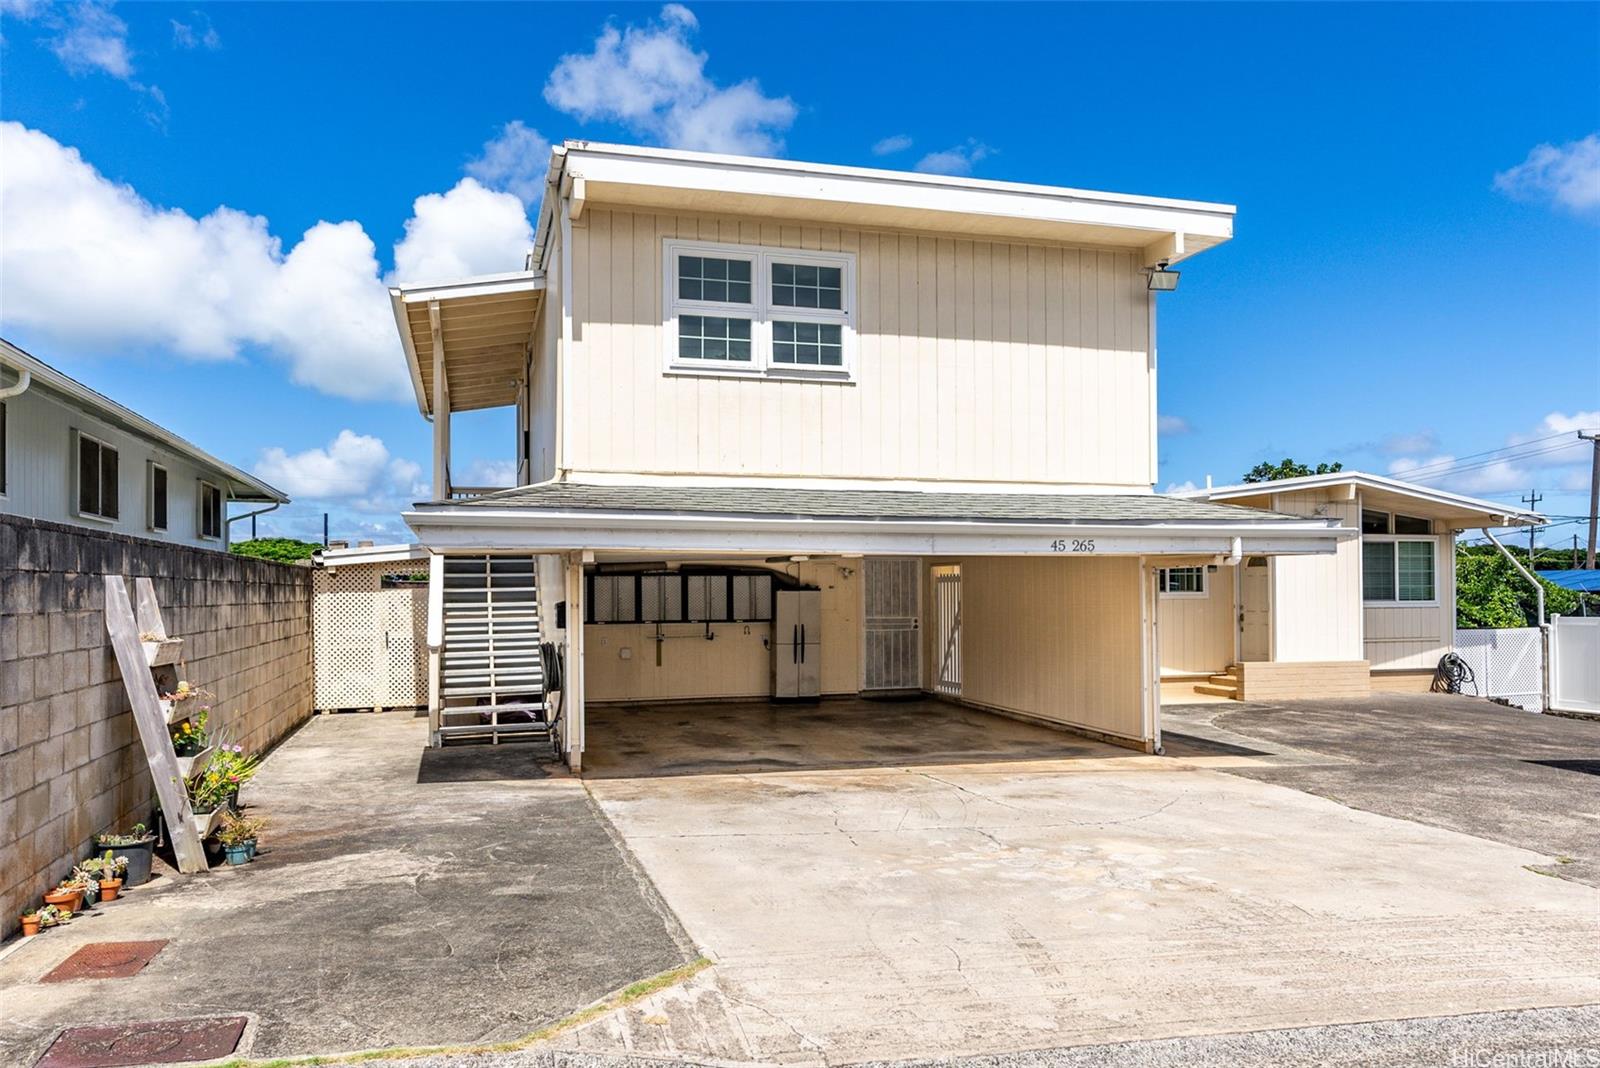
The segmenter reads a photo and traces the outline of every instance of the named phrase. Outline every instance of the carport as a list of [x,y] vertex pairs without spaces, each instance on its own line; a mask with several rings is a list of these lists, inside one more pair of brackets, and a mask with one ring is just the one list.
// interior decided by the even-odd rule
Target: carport
[[[551,482],[466,499],[419,504],[405,518],[434,556],[439,574],[450,556],[537,558],[542,634],[562,651],[558,746],[571,767],[582,768],[586,752],[605,749],[604,717],[590,716],[588,706],[766,700],[785,662],[803,659],[816,675],[814,698],[921,694],[1145,751],[1161,749],[1154,572],[1163,567],[1234,567],[1246,555],[1330,554],[1344,533],[1331,521],[1145,494],[971,493],[757,486]],[[781,600],[784,593],[814,594],[813,624],[787,622]],[[875,706],[862,702],[858,714],[869,718]]]

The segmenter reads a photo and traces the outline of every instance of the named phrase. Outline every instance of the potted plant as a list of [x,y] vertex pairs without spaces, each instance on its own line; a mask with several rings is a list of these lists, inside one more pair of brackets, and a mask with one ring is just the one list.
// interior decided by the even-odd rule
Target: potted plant
[[126,857],[117,857],[108,849],[103,856],[85,861],[80,867],[91,873],[98,881],[99,895],[100,899],[109,902],[117,898],[124,883],[124,876],[128,868],[128,861]]
[[80,884],[75,884],[64,881],[42,897],[46,905],[53,906],[62,911],[71,912],[81,911],[85,887]]
[[62,885],[70,885],[81,889],[82,899],[82,909],[74,909],[74,911],[86,910],[99,900],[99,877],[96,871],[79,864],[72,871]]
[[223,846],[228,864],[236,866],[250,862],[258,826],[257,822],[231,813],[224,817],[223,824],[216,837]]
[[40,909],[25,911],[19,918],[23,937],[31,937],[38,934],[42,924]]
[[127,861],[126,869],[122,876],[124,887],[129,888],[143,884],[150,877],[155,837],[142,823],[138,823],[126,834],[97,835],[94,841],[96,851],[114,850],[120,858]]

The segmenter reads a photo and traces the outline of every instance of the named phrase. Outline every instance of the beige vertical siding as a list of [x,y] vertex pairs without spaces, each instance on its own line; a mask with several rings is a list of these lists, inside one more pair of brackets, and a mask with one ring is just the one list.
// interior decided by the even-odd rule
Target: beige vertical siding
[[1221,671],[1234,661],[1236,620],[1234,589],[1235,571],[1227,566],[1207,573],[1207,593],[1205,597],[1162,596],[1158,598],[1160,663],[1162,674],[1209,674]]
[[[584,631],[586,700],[593,701],[631,701],[765,697],[771,695],[771,653],[763,641],[771,637],[770,623],[713,623],[714,640],[706,641],[704,624],[667,624],[662,627],[669,639],[662,645],[662,666],[656,666],[655,624],[588,624]],[[832,563],[799,564],[798,578],[822,589],[822,687],[824,694],[854,694],[860,690],[860,663],[859,568],[848,578]]]
[[1436,582],[1437,604],[1420,606],[1398,606],[1380,605],[1364,606],[1365,626],[1365,655],[1374,670],[1433,669],[1443,655],[1453,648],[1455,590],[1454,535],[1436,535]]
[[1134,740],[1143,735],[1140,570],[1136,558],[1109,558],[1086,560],[972,557],[962,559],[963,665],[963,699],[974,703]]
[[[563,293],[559,269],[547,270],[547,287],[534,333],[529,373],[529,398],[531,425],[529,465],[531,482],[535,484],[555,477],[557,466],[557,413],[559,405],[557,364],[561,340]],[[552,233],[551,263],[559,264],[561,255],[560,234]]]
[[[1361,622],[1360,542],[1353,538],[1341,542],[1335,554],[1303,557],[1277,557],[1272,560],[1272,590],[1273,660],[1279,662],[1353,661],[1362,659]],[[1359,503],[1331,499],[1339,493],[1318,490],[1275,494],[1272,499],[1275,511],[1311,517],[1340,519],[1342,526],[1360,528]]]
[[[592,206],[573,230],[576,334],[568,467],[581,472],[923,479],[1092,484],[1143,490],[1151,484],[1147,290],[1135,254],[924,235],[787,225],[746,218],[611,211]],[[669,375],[664,373],[662,241],[666,237],[858,253],[858,354],[854,384]]]

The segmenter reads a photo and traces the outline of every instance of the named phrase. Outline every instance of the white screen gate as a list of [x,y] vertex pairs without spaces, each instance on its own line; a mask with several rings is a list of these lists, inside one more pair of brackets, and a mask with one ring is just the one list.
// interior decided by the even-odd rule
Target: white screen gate
[[917,558],[869,558],[864,559],[864,637],[865,645],[864,690],[872,691],[920,689],[919,625],[921,564]]
[[950,696],[958,696],[962,693],[961,604],[961,572],[959,564],[933,567],[934,600],[937,619],[937,645],[938,669],[935,682],[937,692]]
[[1600,617],[1570,617],[1554,616],[1551,622],[1550,645],[1551,667],[1550,673],[1551,705],[1553,710],[1594,713],[1600,712]]
[[1455,651],[1473,672],[1474,682],[1463,687],[1462,691],[1479,696],[1504,699],[1528,711],[1542,712],[1542,658],[1539,628],[1517,628],[1456,630],[1455,635]]

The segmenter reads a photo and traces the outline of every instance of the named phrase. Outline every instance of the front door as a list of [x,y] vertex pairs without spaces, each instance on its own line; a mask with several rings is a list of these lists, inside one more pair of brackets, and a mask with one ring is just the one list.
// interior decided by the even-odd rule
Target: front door
[[919,640],[920,584],[921,564],[917,558],[869,558],[864,559],[864,634],[865,644],[864,689],[869,691],[884,690],[918,690],[921,686]]
[[1240,637],[1239,660],[1246,662],[1259,662],[1270,660],[1270,637],[1269,633],[1270,611],[1269,560],[1263,557],[1253,557],[1245,561],[1240,573],[1240,592],[1238,608],[1238,621]]

